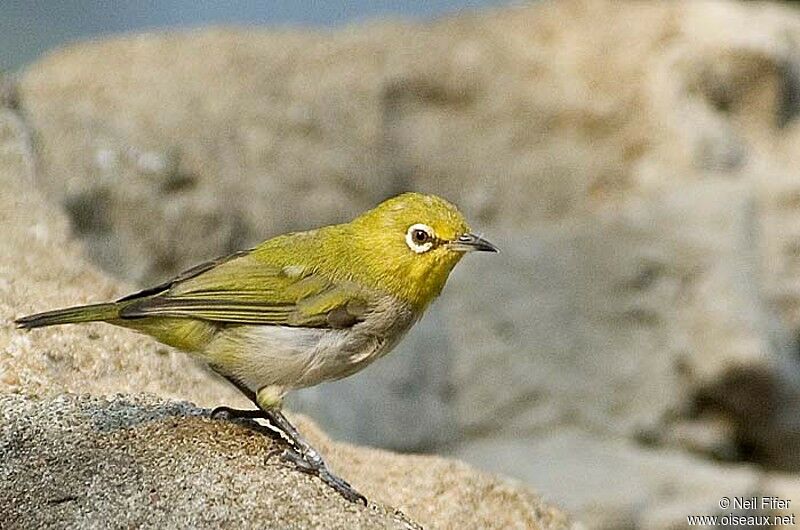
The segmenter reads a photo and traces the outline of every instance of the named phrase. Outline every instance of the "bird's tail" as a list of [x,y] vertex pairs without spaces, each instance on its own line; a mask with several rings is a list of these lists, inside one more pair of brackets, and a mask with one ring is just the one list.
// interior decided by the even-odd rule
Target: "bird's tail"
[[118,317],[120,308],[120,304],[114,303],[97,304],[78,306],[44,312],[23,317],[15,320],[15,322],[19,328],[28,329],[63,324],[110,320]]

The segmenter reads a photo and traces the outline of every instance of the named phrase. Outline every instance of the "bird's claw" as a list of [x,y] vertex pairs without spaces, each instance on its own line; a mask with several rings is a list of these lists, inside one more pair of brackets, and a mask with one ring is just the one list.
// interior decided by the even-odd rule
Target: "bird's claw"
[[283,460],[293,463],[299,471],[318,476],[322,481],[335,490],[347,500],[354,503],[360,503],[367,507],[367,499],[347,482],[343,479],[330,472],[323,460],[316,452],[309,454],[303,454],[293,449],[286,449],[281,456]]
[[224,406],[218,406],[211,411],[210,416],[213,419],[217,419],[223,416],[229,416],[232,409],[228,407]]
[[281,455],[281,460],[294,464],[298,470],[305,473],[313,474],[318,470],[304,459],[298,452],[293,449],[285,449]]

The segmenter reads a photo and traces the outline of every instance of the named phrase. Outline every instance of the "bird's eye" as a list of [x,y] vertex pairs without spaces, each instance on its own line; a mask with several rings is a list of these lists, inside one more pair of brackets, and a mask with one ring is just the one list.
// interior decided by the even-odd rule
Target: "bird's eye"
[[429,238],[429,234],[425,231],[421,229],[417,229],[412,232],[412,238],[415,243],[420,244],[427,242]]
[[431,249],[435,240],[433,229],[425,224],[418,223],[413,225],[407,230],[406,237],[406,242],[410,249],[417,253],[422,253]]

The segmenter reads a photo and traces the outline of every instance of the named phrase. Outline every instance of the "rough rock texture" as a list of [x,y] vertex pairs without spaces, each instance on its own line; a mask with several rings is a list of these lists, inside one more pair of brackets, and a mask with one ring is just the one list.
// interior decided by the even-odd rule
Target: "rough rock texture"
[[0,468],[4,486],[0,495],[4,527],[28,528],[119,527],[217,528],[221,526],[281,528],[326,527],[346,528],[405,527],[384,509],[362,510],[340,498],[334,491],[322,492],[310,477],[303,480],[279,461],[280,449],[267,438],[229,422],[214,421],[202,416],[203,411],[185,404],[121,397],[116,399],[61,397],[42,402],[0,394],[0,446],[4,455]]
[[[102,325],[70,326],[27,332],[14,329],[12,318],[49,304],[62,305],[118,296],[126,290],[96,270],[82,258],[79,245],[68,238],[66,215],[46,202],[31,185],[36,162],[26,124],[10,109],[0,109],[0,258],[0,481],[0,528],[98,528],[103,527],[217,528],[221,525],[239,528],[404,528],[414,525],[391,505],[425,526],[433,528],[567,528],[564,513],[546,504],[522,484],[479,473],[464,464],[435,457],[398,455],[331,442],[311,423],[300,416],[297,425],[327,457],[329,464],[375,502],[368,509],[352,505],[315,479],[279,463],[282,446],[237,424],[207,418],[209,412],[184,402],[164,401],[164,397],[186,398],[205,405],[248,406],[236,391],[194,365],[187,357],[127,331]],[[66,392],[117,395],[112,398],[62,395]],[[158,393],[160,398],[118,394]]]
[[[199,261],[283,231],[346,219],[392,193],[409,189],[437,192],[455,201],[504,254],[463,260],[441,299],[397,352],[359,376],[304,393],[300,403],[334,433],[359,441],[398,448],[449,450],[485,465],[514,439],[521,462],[544,453],[523,450],[527,440],[596,438],[595,455],[631,451],[626,467],[631,483],[648,485],[637,499],[600,517],[597,506],[614,491],[576,487],[564,498],[599,528],[623,511],[632,527],[645,527],[655,513],[666,526],[683,522],[681,509],[659,510],[674,498],[654,476],[649,447],[696,454],[698,459],[753,460],[786,470],[800,469],[800,390],[797,337],[800,326],[800,159],[800,15],[789,6],[728,2],[618,2],[577,0],[548,2],[438,21],[428,25],[378,24],[317,33],[222,30],[136,36],[70,47],[41,61],[25,72],[17,100],[34,129],[40,163],[37,184],[71,213],[73,230],[86,239],[93,261],[133,282],[150,282]],[[570,452],[554,452],[537,466],[505,465],[501,469],[561,497],[561,471],[573,461]],[[683,486],[707,501],[733,471],[728,467],[681,465]],[[746,466],[735,470],[741,484],[762,483],[759,469]],[[52,292],[35,310],[63,303],[62,293]],[[601,469],[614,469],[611,455]]]
[[[419,528],[400,512],[372,502],[367,508],[343,500],[336,492],[281,462],[282,445],[242,424],[208,418],[208,412],[188,404],[141,396],[119,396],[112,398],[62,396],[42,401],[0,394],[0,477],[4,482],[0,495],[4,528],[140,527],[187,528]],[[302,428],[312,431],[317,445],[326,452],[337,469],[354,473],[354,484],[374,499],[390,497],[431,528],[567,528],[565,517],[524,489],[475,472],[464,465],[432,457],[412,457],[333,444],[304,421]],[[415,469],[415,478],[410,482],[405,471]]]

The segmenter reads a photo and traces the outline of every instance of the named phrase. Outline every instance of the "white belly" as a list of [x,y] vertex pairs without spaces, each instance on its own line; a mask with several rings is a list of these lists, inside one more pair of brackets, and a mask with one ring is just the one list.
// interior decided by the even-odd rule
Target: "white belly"
[[342,378],[357,372],[392,349],[416,319],[405,305],[393,305],[372,314],[365,321],[345,329],[327,329],[264,325],[240,326],[223,330],[208,346],[203,359],[224,375],[232,377],[254,392],[265,386],[277,386],[287,390],[315,385],[324,381]]

